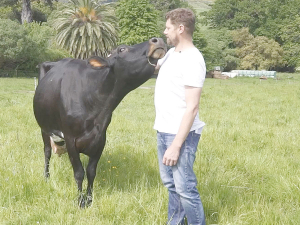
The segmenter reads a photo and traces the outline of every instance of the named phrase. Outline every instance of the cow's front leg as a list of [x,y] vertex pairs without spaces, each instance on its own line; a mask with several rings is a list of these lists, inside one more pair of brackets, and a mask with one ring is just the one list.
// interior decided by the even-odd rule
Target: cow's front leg
[[79,193],[78,200],[78,205],[82,208],[86,207],[85,206],[85,196],[83,192],[82,191],[82,185],[84,177],[84,170],[82,164],[80,160],[79,154],[76,155],[78,156],[70,156],[70,158],[74,173],[74,177],[76,181],[78,190],[78,195]]
[[93,184],[96,174],[97,165],[101,155],[103,148],[102,148],[100,153],[99,156],[94,157],[90,157],[89,160],[88,166],[87,166],[86,170],[88,182],[87,189],[87,199],[86,206],[88,207],[92,204],[92,200]]
[[74,177],[76,181],[79,194],[78,201],[79,206],[82,208],[86,207],[85,206],[85,197],[82,191],[82,185],[84,177],[84,170],[80,159],[79,152],[77,152],[73,143],[66,140],[67,151],[68,151],[69,158],[71,162],[74,174]]
[[45,165],[44,166],[44,174],[45,178],[48,178],[50,175],[49,170],[49,166],[51,155],[51,149],[50,138],[46,133],[42,131],[42,135],[44,146]]

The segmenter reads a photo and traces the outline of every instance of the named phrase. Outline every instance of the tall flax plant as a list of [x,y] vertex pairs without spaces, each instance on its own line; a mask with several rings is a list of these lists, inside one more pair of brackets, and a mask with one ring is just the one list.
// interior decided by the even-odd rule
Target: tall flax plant
[[53,25],[57,31],[56,40],[61,47],[67,49],[71,55],[72,55],[76,58],[80,58],[82,59],[87,58],[93,55],[106,56],[110,50],[117,45],[118,37],[117,19],[114,15],[114,10],[111,4],[102,4],[93,0],[70,0],[68,4],[61,10],[57,12],[57,19],[54,20]]

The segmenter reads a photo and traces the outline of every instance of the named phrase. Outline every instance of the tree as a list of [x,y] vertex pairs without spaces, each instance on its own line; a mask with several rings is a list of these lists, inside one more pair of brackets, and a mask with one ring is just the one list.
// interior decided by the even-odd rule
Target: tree
[[33,21],[32,18],[32,12],[31,7],[30,0],[22,0],[22,7],[21,20],[23,25],[25,22],[30,23]]
[[236,29],[238,25],[237,24],[234,19],[235,19],[235,15],[238,11],[239,1],[235,0],[216,0],[214,4],[212,6],[211,10],[202,13],[205,17],[204,21],[208,24],[213,28],[221,28]]
[[226,72],[237,68],[239,61],[238,57],[236,55],[235,49],[233,49],[233,42],[232,37],[229,30],[224,28],[222,29],[211,29],[203,28],[202,34],[203,33],[207,44],[203,48],[199,48],[203,54],[206,64],[207,70],[212,70],[216,66],[222,66]]
[[248,28],[243,28],[243,29],[232,31],[232,35],[234,42],[237,46],[237,54],[240,59],[240,68],[242,69],[269,70],[278,66],[281,66],[283,62],[283,50],[278,43],[273,40],[263,36],[259,36],[255,37],[250,34]]
[[300,52],[300,16],[298,15],[293,22],[281,28],[282,32],[282,33],[281,37],[284,43],[283,48],[285,52],[285,60],[287,64],[293,67],[295,67],[300,66],[300,56],[299,58]]
[[118,31],[117,20],[114,15],[114,11],[111,4],[102,4],[92,0],[72,0],[69,4],[65,5],[64,9],[58,11],[57,16],[53,23],[53,27],[57,30],[56,40],[59,46],[68,50],[74,57],[83,59],[95,55],[105,56],[116,46],[118,38]]
[[157,37],[161,36],[158,30],[159,30],[157,25],[159,16],[158,10],[155,10],[154,6],[149,3],[148,0],[121,0],[117,7],[116,14],[119,19],[120,33],[120,38],[119,43],[126,44],[130,45],[142,42],[148,40],[152,37]]
[[245,27],[249,28],[249,32],[254,36],[264,36],[275,41],[281,45],[284,50],[285,65],[286,69],[291,70],[298,64],[297,56],[299,53],[299,48],[298,43],[289,41],[285,36],[286,28],[294,24],[299,14],[299,10],[300,0],[253,0],[249,1],[241,0],[216,0],[210,11],[204,13],[206,23],[211,27],[220,29],[225,27],[231,30],[240,29]]
[[207,42],[203,34],[200,29],[201,28],[196,27],[196,28],[193,35],[193,44],[200,50],[201,50],[207,46]]
[[0,7],[12,6],[16,4],[17,4],[18,0],[1,0],[0,5]]
[[1,29],[0,36],[0,67],[8,66],[8,67],[14,64],[18,64],[15,62],[18,61],[19,56],[22,52],[24,48],[25,44],[25,42],[24,38],[26,35],[24,29],[20,27],[18,23],[10,20],[8,19],[0,19],[0,31]]
[[[31,21],[45,22],[47,21],[47,17],[52,13],[54,9],[56,9],[59,3],[55,2],[50,6],[47,4],[43,2],[39,1],[30,1],[31,15]],[[22,9],[24,14],[23,5],[23,1],[16,2],[12,0],[10,0],[12,4],[7,4],[7,6],[2,6],[2,8],[0,3],[0,18],[13,20],[18,21],[22,24]]]
[[12,21],[8,19],[0,19],[0,68],[22,69],[26,69],[35,70],[38,64],[44,61],[50,61],[57,60],[60,58],[68,57],[67,53],[60,49],[51,42],[54,32],[52,28],[48,26],[33,22],[34,23],[26,23],[22,25],[15,21]]
[[240,29],[244,27],[248,27],[251,34],[261,36],[265,36],[275,40],[281,44],[280,33],[281,35],[281,26],[291,24],[299,12],[300,0],[254,0],[248,1],[242,0],[216,0],[210,11],[204,13],[206,22],[212,27],[217,28],[223,28],[225,27],[231,30]]
[[53,5],[52,0],[44,0],[44,3],[50,6],[51,9]]
[[150,0],[150,2],[153,6],[154,4],[155,9],[163,13],[164,14],[168,11],[185,6],[187,6],[187,3],[179,0]]
[[67,51],[60,48],[56,45],[54,40],[55,36],[55,32],[53,28],[44,23],[32,22],[33,23],[23,25],[26,33],[26,39],[28,43],[25,48],[25,53],[22,57],[26,63],[28,68],[34,68],[40,63],[46,61],[56,61],[63,58],[70,57]]

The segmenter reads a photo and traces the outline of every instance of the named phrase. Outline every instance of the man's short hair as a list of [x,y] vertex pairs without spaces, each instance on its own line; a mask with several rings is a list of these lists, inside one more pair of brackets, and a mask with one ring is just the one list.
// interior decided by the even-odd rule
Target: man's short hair
[[166,20],[170,19],[170,22],[174,25],[179,26],[180,24],[184,25],[186,31],[191,35],[192,35],[195,29],[195,16],[192,10],[184,8],[178,8],[176,9],[175,9],[166,13]]

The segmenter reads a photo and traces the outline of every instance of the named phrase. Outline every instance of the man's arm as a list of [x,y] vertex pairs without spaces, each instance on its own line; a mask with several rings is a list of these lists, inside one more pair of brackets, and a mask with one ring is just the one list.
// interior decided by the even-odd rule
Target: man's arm
[[171,145],[166,151],[163,158],[163,164],[170,166],[176,165],[177,162],[179,157],[181,147],[189,133],[194,121],[195,117],[197,114],[199,107],[200,98],[202,90],[202,88],[195,87],[185,86],[185,96],[187,107],[181,122],[178,133],[176,135]]

